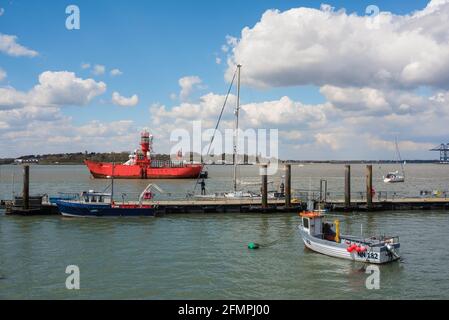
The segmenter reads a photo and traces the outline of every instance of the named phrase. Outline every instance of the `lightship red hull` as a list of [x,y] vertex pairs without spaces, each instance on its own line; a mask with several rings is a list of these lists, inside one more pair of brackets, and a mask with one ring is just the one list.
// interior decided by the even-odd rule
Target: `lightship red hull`
[[103,179],[109,178],[113,176],[117,179],[194,179],[198,178],[204,166],[200,164],[189,164],[178,167],[163,167],[159,168],[149,167],[142,167],[138,165],[130,165],[116,164],[100,162],[96,162],[85,160],[85,163],[90,171],[90,172],[94,178]]

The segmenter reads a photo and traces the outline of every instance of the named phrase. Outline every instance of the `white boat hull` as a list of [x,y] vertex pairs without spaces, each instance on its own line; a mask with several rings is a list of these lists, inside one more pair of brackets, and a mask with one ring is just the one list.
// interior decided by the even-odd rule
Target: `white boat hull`
[[299,228],[304,243],[307,248],[315,252],[323,254],[332,257],[355,261],[374,264],[383,264],[397,260],[400,258],[399,253],[399,245],[395,247],[395,255],[386,250],[382,250],[381,248],[370,248],[365,252],[356,253],[355,251],[351,252],[347,252],[347,246],[344,242],[338,243],[312,237],[300,226]]
[[384,178],[384,182],[387,183],[401,183],[405,181],[406,180],[402,177],[397,177],[399,178],[390,179],[392,178]]
[[405,181],[405,178],[403,174],[402,175],[397,171],[395,172],[391,172],[384,176],[384,182],[387,183],[401,183]]

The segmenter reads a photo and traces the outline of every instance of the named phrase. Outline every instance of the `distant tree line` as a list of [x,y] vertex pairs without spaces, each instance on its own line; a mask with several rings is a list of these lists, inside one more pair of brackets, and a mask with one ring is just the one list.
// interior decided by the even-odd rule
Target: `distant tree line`
[[[106,162],[112,162],[123,163],[129,160],[129,152],[117,152],[105,153],[89,152],[85,152],[69,153],[47,154],[30,155],[26,155],[16,158],[8,158],[0,159],[0,164],[9,164],[13,163],[17,159],[23,160],[36,159],[38,160],[39,164],[82,164],[86,158],[93,161]],[[170,155],[160,154],[152,154],[152,159],[165,161],[170,159]]]
[[[106,153],[86,152],[70,153],[47,154],[29,155],[25,155],[15,159],[13,158],[0,158],[0,165],[14,163],[14,160],[19,159],[26,160],[33,159],[37,159],[40,164],[82,164],[85,159],[101,162],[110,162],[123,163],[129,160],[129,152],[114,152]],[[388,160],[304,160],[281,160],[281,163],[296,163],[300,164],[313,163],[346,164],[378,164],[382,163],[386,164],[391,163],[396,163],[396,161]],[[155,160],[166,161],[171,160],[171,156],[169,154],[153,154],[151,159]],[[194,159],[202,159],[196,154],[189,152],[184,155],[183,160],[191,161]],[[406,160],[407,163],[439,163],[439,160]],[[220,155],[215,155],[215,158],[225,160],[226,158],[233,159],[232,155],[228,156],[224,153]],[[249,157],[246,153],[243,157],[243,163],[248,163]],[[259,162],[258,156],[255,162]],[[206,156],[204,159],[208,159]],[[172,156],[174,158],[177,156]]]

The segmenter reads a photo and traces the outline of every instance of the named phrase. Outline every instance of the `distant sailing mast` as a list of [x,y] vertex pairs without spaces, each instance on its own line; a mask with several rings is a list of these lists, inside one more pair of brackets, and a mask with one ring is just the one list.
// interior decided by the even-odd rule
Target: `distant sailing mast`
[[397,138],[395,138],[395,142],[396,154],[397,154],[398,160],[401,166],[401,173],[398,171],[393,172],[389,172],[385,177],[384,175],[384,182],[387,183],[400,183],[405,181],[405,174],[404,165],[399,149]]
[[238,70],[238,76],[237,97],[237,103],[235,111],[236,120],[235,121],[234,143],[233,148],[233,160],[234,164],[233,181],[234,192],[238,191],[237,190],[237,148],[239,133],[239,121],[240,99],[240,82],[241,70],[241,66],[240,64],[237,66]]

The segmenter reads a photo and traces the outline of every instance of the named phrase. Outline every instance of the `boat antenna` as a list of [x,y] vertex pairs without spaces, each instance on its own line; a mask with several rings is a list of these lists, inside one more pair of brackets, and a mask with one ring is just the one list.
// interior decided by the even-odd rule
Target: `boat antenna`
[[115,162],[113,162],[112,165],[112,171],[111,180],[112,178],[111,185],[111,201],[113,201],[114,191],[114,176]]
[[239,133],[239,122],[240,100],[240,81],[241,71],[241,67],[240,63],[237,67],[238,73],[237,97],[237,103],[235,111],[236,120],[235,121],[234,143],[233,150],[233,159],[234,165],[233,178],[233,182],[234,192],[237,191],[237,167],[238,163],[237,154],[237,149]]
[[[214,139],[223,115],[224,111],[226,105],[231,91],[237,74],[237,69],[236,69],[233,75],[233,77],[230,84],[219,116],[212,136],[208,147],[208,152],[207,150],[206,156],[209,155]],[[200,172],[195,183],[193,191],[194,195],[199,181],[201,177],[201,172]],[[203,160],[203,157],[200,158]]]

